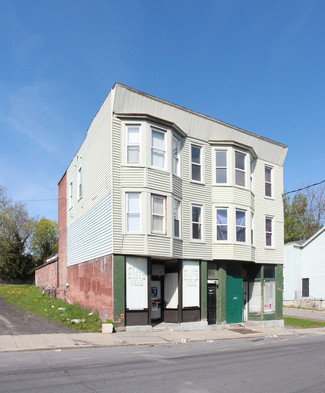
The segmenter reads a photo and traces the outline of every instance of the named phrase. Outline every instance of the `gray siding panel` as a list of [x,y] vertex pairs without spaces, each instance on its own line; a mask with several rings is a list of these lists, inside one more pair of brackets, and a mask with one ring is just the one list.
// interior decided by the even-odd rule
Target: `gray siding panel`
[[105,255],[112,254],[112,216],[111,195],[109,194],[101,200],[86,213],[68,227],[67,232],[68,247],[67,248],[67,265],[69,266],[84,262]]

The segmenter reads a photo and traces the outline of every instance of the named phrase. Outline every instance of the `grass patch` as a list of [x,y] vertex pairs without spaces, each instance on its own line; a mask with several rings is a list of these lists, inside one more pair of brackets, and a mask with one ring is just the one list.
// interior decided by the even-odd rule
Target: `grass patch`
[[[65,326],[68,326],[75,329],[88,332],[101,332],[101,328],[102,322],[97,313],[92,313],[76,304],[69,305],[60,299],[52,299],[47,295],[42,293],[37,287],[29,285],[10,285],[0,284],[0,296],[8,303],[23,311],[28,311],[46,319],[57,322]],[[85,320],[85,323],[75,324],[70,321],[74,319]]]
[[308,328],[325,327],[325,322],[321,321],[312,320],[299,318],[289,317],[284,317],[284,322],[286,326],[288,326],[296,328]]

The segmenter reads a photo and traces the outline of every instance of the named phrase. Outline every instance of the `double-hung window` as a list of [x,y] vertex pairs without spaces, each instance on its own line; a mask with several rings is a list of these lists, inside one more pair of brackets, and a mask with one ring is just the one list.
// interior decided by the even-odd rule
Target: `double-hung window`
[[198,205],[192,205],[192,239],[197,240],[202,240],[203,238],[202,221],[202,206]]
[[216,211],[216,222],[217,226],[216,231],[216,240],[219,241],[227,241],[228,239],[228,210],[226,209],[217,208]]
[[245,161],[246,155],[237,151],[235,153],[235,184],[244,187],[246,186],[246,176]]
[[165,167],[165,157],[166,153],[165,146],[165,132],[154,129],[152,129],[151,132],[151,165],[154,167],[164,169]]
[[83,187],[82,180],[83,182],[82,175],[82,167],[79,167],[78,172],[78,201],[81,197],[82,199],[83,191]]
[[265,220],[265,230],[266,242],[266,246],[271,247],[272,245],[272,218],[270,217],[266,217]]
[[140,232],[141,228],[140,221],[140,193],[136,192],[129,192],[131,193],[126,193],[126,200],[127,222],[127,232]]
[[216,183],[219,184],[223,184],[227,183],[227,151],[223,150],[218,150],[215,152],[216,168]]
[[176,199],[174,199],[173,202],[173,217],[174,227],[174,231],[173,236],[179,238],[180,236],[180,201]]
[[272,197],[272,168],[268,167],[265,167],[265,196],[268,197]]
[[131,126],[127,126],[127,163],[130,164],[139,164],[140,162],[140,127],[138,126],[133,126],[129,125]]
[[165,227],[166,229],[166,197],[162,196],[154,195],[152,195],[152,201],[151,205],[152,211],[152,233],[165,234],[166,232]]
[[172,173],[176,175],[180,175],[180,141],[177,137],[173,136],[172,141]]
[[191,180],[201,182],[202,180],[202,147],[194,145],[191,145]]
[[246,242],[246,211],[240,210],[236,210],[236,241],[239,242]]

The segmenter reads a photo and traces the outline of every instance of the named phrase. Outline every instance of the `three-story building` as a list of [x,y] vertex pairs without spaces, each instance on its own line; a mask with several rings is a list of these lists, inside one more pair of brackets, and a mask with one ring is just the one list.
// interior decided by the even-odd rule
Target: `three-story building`
[[248,320],[271,320],[282,319],[283,250],[283,164],[287,150],[286,146],[214,119],[116,83],[88,129],[87,136],[59,184],[59,259],[57,275],[57,294],[62,297],[99,311],[102,319],[111,318],[117,326],[150,325],[160,321],[177,323],[199,321],[211,323],[236,323]]

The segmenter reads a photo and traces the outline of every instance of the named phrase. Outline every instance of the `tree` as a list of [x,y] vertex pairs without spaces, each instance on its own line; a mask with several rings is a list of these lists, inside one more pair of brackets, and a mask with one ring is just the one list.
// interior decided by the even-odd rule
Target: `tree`
[[30,239],[35,227],[36,222],[35,219],[29,217],[28,213],[24,205],[20,203],[13,203],[6,197],[6,189],[0,185],[0,277],[5,280],[14,280],[25,281],[33,275],[34,267],[31,254],[28,251]]
[[32,253],[35,266],[40,266],[43,262],[44,258],[48,257],[57,252],[57,247],[58,227],[56,221],[52,221],[47,219],[43,217],[36,225],[35,230],[32,237],[30,248],[31,253]]
[[325,223],[325,189],[323,185],[322,187],[313,187],[308,188],[303,192],[297,192],[292,199],[288,195],[284,196],[284,242],[286,243],[291,241],[304,240],[309,238],[315,234]]

